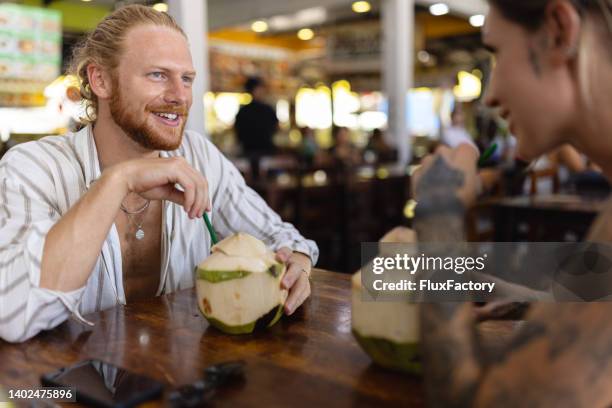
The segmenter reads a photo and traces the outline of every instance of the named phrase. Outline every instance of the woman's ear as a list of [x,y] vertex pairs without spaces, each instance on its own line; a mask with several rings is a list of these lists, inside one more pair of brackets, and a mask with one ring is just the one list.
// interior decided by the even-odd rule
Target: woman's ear
[[575,7],[569,0],[552,0],[547,6],[545,18],[545,28],[547,37],[547,53],[549,57],[549,61],[553,66],[564,64],[577,57],[580,42],[582,19]]
[[112,94],[112,82],[108,73],[95,63],[90,63],[87,68],[87,73],[89,81],[90,86],[93,93],[100,99],[109,99]]

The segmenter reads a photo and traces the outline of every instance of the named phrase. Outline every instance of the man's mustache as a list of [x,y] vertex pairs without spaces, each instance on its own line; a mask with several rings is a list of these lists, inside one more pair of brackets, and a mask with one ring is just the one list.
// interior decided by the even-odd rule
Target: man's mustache
[[176,114],[182,116],[187,116],[188,112],[187,106],[183,105],[165,105],[163,106],[148,107],[147,110],[153,113],[169,113]]

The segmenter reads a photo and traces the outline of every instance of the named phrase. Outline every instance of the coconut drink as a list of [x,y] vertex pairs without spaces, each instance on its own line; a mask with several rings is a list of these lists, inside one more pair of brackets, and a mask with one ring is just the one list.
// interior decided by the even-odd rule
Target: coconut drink
[[352,333],[361,347],[372,359],[376,363],[384,367],[414,373],[420,373],[421,367],[418,356],[419,326],[418,305],[408,301],[402,302],[370,302],[362,300],[362,292],[361,271],[352,276]]
[[281,288],[281,281],[286,271],[285,265],[276,260],[274,252],[268,249],[263,242],[246,233],[238,233],[225,239],[213,246],[211,255],[196,268],[196,287],[199,309],[211,325],[228,334],[245,334],[274,325],[281,318],[288,291]]
[[[363,287],[360,270],[352,278],[352,332],[361,348],[371,357],[374,362],[384,367],[412,373],[421,373],[421,367],[418,352],[419,330],[419,310],[418,305],[407,300],[399,302],[379,301],[363,301],[362,296]],[[379,253],[384,256],[392,256],[401,248],[390,244],[403,244],[416,242],[416,234],[412,230],[405,228],[396,228],[388,233],[380,240]]]

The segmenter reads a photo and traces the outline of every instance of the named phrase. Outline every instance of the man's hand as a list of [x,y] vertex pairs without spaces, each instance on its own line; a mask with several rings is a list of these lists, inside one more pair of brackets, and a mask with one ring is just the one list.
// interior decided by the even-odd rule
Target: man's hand
[[276,256],[279,261],[287,264],[287,270],[281,283],[281,287],[289,290],[289,295],[284,307],[286,315],[290,315],[311,295],[311,290],[309,278],[312,267],[312,263],[309,257],[301,253],[295,252],[288,248],[284,247],[277,251]]
[[[137,159],[124,162],[109,168],[108,171],[113,177],[117,177],[121,180],[121,184],[127,193],[136,193],[148,200],[168,200],[180,205],[184,208],[190,218],[202,218],[204,211],[211,210],[207,181],[202,174],[189,165],[185,159],[181,157],[167,158]],[[175,185],[181,185],[182,191],[177,189]]]

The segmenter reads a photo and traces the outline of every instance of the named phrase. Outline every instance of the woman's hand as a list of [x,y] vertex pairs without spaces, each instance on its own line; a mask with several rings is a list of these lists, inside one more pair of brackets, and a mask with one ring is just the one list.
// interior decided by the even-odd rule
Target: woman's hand
[[435,153],[424,158],[420,167],[413,175],[413,195],[417,202],[425,196],[435,195],[437,191],[451,188],[456,190],[457,196],[466,207],[472,204],[476,198],[479,184],[477,170],[478,150],[470,144],[460,144],[457,148],[451,149],[445,146],[439,146]]

